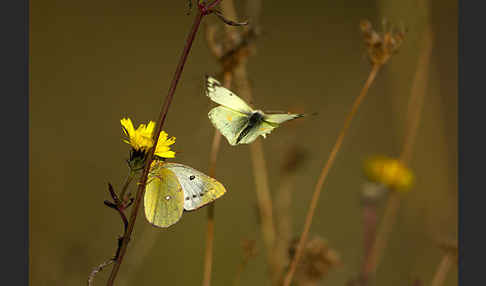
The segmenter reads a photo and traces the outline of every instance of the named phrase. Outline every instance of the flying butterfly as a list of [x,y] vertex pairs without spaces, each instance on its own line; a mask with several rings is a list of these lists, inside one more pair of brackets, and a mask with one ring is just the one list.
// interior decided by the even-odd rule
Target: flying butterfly
[[226,191],[225,187],[218,181],[186,165],[174,163],[166,163],[162,161],[154,161],[149,173],[144,199],[145,216],[149,223],[157,227],[164,228],[168,227],[176,223],[180,218],[184,210],[189,211],[195,210],[221,197]]
[[304,114],[295,114],[287,113],[269,114],[262,111],[253,109],[242,99],[232,92],[221,85],[221,83],[212,77],[207,77],[206,82],[206,95],[213,101],[221,105],[210,110],[208,116],[212,123],[228,141],[230,145],[245,144],[253,143],[260,134],[264,138],[274,129],[284,122],[304,116]]

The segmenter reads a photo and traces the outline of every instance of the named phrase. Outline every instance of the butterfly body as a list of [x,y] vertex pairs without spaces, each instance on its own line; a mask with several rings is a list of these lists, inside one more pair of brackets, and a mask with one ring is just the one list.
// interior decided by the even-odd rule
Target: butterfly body
[[236,141],[236,145],[237,144],[254,128],[259,125],[263,121],[264,115],[259,111],[255,111],[255,112],[251,114],[251,115],[248,119],[248,123],[247,123],[245,128],[240,132]]
[[226,191],[223,185],[216,180],[188,166],[181,164],[155,161],[151,168],[148,178],[144,200],[145,214],[146,218],[152,225],[163,228],[168,227],[176,223],[180,218],[184,210],[189,211],[195,210],[212,202],[222,196]]
[[208,76],[207,81],[207,89],[206,94],[213,101],[221,105],[210,110],[208,114],[209,118],[214,125],[228,141],[230,145],[245,144],[252,143],[260,135],[265,138],[270,132],[284,122],[290,120],[304,116],[304,114],[278,113],[279,114],[267,114],[260,110],[255,110],[248,105],[245,101],[229,90],[225,88],[214,78]]

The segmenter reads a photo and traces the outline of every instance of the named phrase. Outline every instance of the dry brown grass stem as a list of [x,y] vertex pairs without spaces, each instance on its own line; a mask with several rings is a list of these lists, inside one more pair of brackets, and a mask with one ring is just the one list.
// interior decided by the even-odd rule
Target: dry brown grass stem
[[262,142],[260,138],[250,145],[250,150],[254,177],[256,186],[256,192],[261,221],[261,229],[265,246],[267,250],[271,269],[273,267],[273,250],[275,238],[275,229],[273,215],[273,209],[268,180],[268,173],[265,160]]
[[275,202],[276,226],[277,235],[274,248],[275,254],[275,266],[276,276],[280,277],[284,267],[288,262],[288,248],[291,242],[292,236],[292,229],[291,208],[292,191],[294,187],[293,184],[295,178],[295,174],[284,174],[281,178],[281,183],[279,189],[278,195]]
[[[203,279],[202,286],[209,286],[211,282],[212,267],[213,253],[214,237],[214,233],[215,217],[214,219],[215,207],[214,202],[208,206],[207,216],[208,220],[207,225],[206,242],[204,260]],[[216,168],[217,156],[219,152],[221,140],[221,136],[220,132],[215,129],[215,131],[212,143],[211,148],[209,163],[209,176],[214,177]],[[224,77],[223,84],[226,88],[231,88],[231,81],[232,77],[230,73],[226,73]]]
[[285,266],[288,265],[289,257],[289,245],[291,245],[293,233],[292,228],[292,213],[291,211],[292,195],[294,187],[294,182],[296,178],[296,171],[301,167],[307,156],[306,151],[298,146],[292,145],[285,154],[284,161],[281,168],[280,185],[276,196],[275,197],[275,216],[276,236],[274,249],[275,265],[275,276],[281,278]]
[[[278,278],[275,274],[276,267],[274,254],[275,228],[273,214],[273,205],[268,180],[268,176],[262,142],[258,139],[250,145],[250,152],[252,164],[253,174],[255,182],[255,189],[261,224],[260,227],[262,232],[263,240],[267,253],[267,260],[272,281],[276,281]],[[235,84],[238,84],[235,89],[237,93],[248,101],[252,103],[252,92],[248,81],[246,69],[246,59],[241,59],[234,69],[234,80]]]
[[[402,151],[400,155],[400,159],[405,165],[409,164],[421,116],[422,107],[424,98],[427,91],[427,87],[430,64],[430,60],[432,49],[432,32],[430,26],[427,26],[424,38],[422,51],[419,56],[418,63],[411,90],[411,94],[409,99],[407,112],[406,131]],[[400,194],[393,192],[389,196],[381,224],[370,252],[365,261],[362,274],[365,281],[371,277],[375,273],[383,253],[386,247],[389,235],[393,228],[400,204]]]
[[329,157],[321,172],[313,194],[300,239],[296,249],[296,252],[292,260],[288,271],[284,279],[283,286],[289,286],[291,282],[299,261],[301,257],[304,244],[307,238],[315,211],[323,185],[339,151],[347,131],[361,103],[367,95],[369,89],[382,65],[376,63],[372,68],[359,96],[356,98],[341,130],[335,144],[332,149]]
[[[214,235],[215,219],[215,206],[213,202],[208,208],[207,216],[208,220],[207,225],[206,242],[204,260],[203,277],[202,286],[208,286],[211,284],[211,280],[213,259]],[[212,54],[219,60],[224,56],[223,50],[224,45],[216,42],[215,37],[215,26],[210,25],[206,27],[206,38],[208,46]],[[215,131],[211,147],[209,162],[209,176],[214,177],[216,169],[217,156],[219,152],[222,137],[220,132],[215,129]],[[232,0],[226,0],[221,3],[222,11],[223,15],[227,18],[236,19]],[[223,72],[223,86],[230,89],[233,76],[231,71]],[[228,25],[225,25],[226,33],[226,38],[232,38],[232,35],[234,27],[228,28]],[[223,65],[222,69],[225,70]]]
[[454,255],[448,252],[444,254],[431,283],[431,286],[442,286],[450,269],[453,264],[455,259]]
[[[257,197],[257,203],[261,220],[261,229],[265,246],[267,250],[267,259],[269,266],[272,282],[275,278],[275,267],[273,251],[275,236],[275,229],[273,215],[273,209],[268,180],[268,174],[266,166],[263,148],[261,139],[258,139],[250,145],[250,151],[256,188],[255,189]],[[236,53],[235,57],[239,57],[232,68],[233,80],[236,93],[250,102],[252,102],[252,93],[248,79],[246,67],[248,52]],[[222,1],[220,6],[225,16],[232,19],[238,19],[234,6],[232,1]],[[232,41],[238,41],[243,37],[232,27],[226,27],[226,31]]]

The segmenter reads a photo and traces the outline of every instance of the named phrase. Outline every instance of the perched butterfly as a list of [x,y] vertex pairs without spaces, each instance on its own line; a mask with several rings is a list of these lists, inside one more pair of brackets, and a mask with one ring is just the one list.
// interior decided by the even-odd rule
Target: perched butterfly
[[191,211],[199,208],[221,197],[227,191],[220,182],[188,166],[175,163],[167,163],[160,161],[154,161],[149,173],[144,199],[145,215],[147,220],[154,226],[164,228],[168,227],[176,223],[180,218],[184,210]]
[[274,114],[267,114],[260,110],[253,110],[245,101],[229,90],[223,87],[218,80],[208,76],[207,81],[206,93],[209,98],[220,105],[212,109],[208,114],[209,118],[213,124],[226,138],[230,145],[245,144],[251,143],[260,135],[264,138],[275,128],[279,126],[283,122],[304,116],[304,114],[292,114],[288,113]]

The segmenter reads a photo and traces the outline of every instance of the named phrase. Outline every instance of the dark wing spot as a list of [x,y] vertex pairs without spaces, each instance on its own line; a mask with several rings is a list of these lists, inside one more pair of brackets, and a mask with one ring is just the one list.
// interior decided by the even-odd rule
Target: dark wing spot
[[198,195],[193,195],[193,198],[196,198],[197,196]]
[[202,197],[204,194],[205,193],[200,193],[200,197]]
[[195,177],[196,176],[192,175],[188,178],[191,180],[195,179]]
[[189,200],[190,198],[191,197],[186,197],[186,200]]

